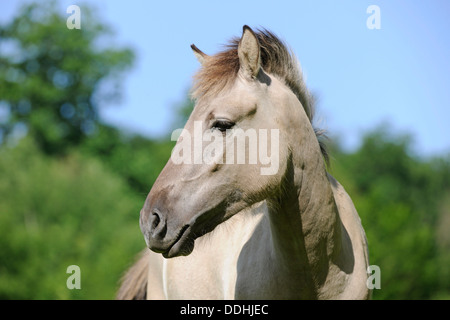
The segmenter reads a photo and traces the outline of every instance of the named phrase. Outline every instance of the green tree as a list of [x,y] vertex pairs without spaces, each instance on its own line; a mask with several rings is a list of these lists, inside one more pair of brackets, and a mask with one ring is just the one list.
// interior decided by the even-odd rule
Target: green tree
[[39,147],[48,154],[64,152],[69,147],[78,145],[90,134],[94,131],[99,121],[99,108],[103,102],[119,97],[118,76],[132,65],[134,57],[132,50],[109,47],[100,44],[106,42],[112,34],[110,28],[98,22],[98,17],[94,15],[93,10],[87,7],[81,7],[82,19],[81,29],[67,29],[66,22],[68,15],[54,1],[36,4],[28,4],[22,7],[18,15],[9,23],[0,27],[0,84],[0,113],[6,117],[0,123],[0,143],[4,143],[19,133],[28,132],[36,141]]
[[[130,49],[119,49],[106,46],[112,35],[111,30],[101,22],[92,9],[82,6],[82,29],[68,29],[66,25],[67,13],[55,2],[24,5],[12,21],[0,27],[0,234],[0,299],[14,298],[21,299],[113,298],[119,278],[136,253],[145,247],[139,228],[138,219],[144,198],[129,186],[128,176],[132,171],[113,172],[121,165],[108,165],[107,156],[119,157],[119,149],[130,153],[126,160],[132,159],[130,149],[122,149],[128,142],[118,130],[102,124],[99,118],[99,108],[106,102],[114,102],[119,96],[118,76],[131,66],[134,55]],[[74,264],[81,268],[81,290],[70,290],[66,287],[67,267]],[[135,167],[137,160],[126,164]],[[141,158],[138,168],[144,167]],[[108,139],[105,135],[112,134]]]
[[150,139],[136,134],[122,132],[116,128],[105,125],[100,125],[94,135],[84,141],[80,148],[87,155],[94,156],[99,159],[113,171],[121,175],[136,192],[141,195],[148,193],[153,183],[156,179],[166,163],[169,159],[174,143],[168,139],[159,141]]
[[[64,157],[56,157],[47,155],[42,152],[31,137],[25,137],[13,148],[4,147],[0,149],[0,299],[110,299],[114,298],[121,275],[132,262],[135,255],[146,246],[139,229],[139,211],[145,199],[132,190],[121,176],[114,173],[98,159],[87,157],[74,150],[69,151]],[[69,265],[78,265],[81,270],[81,290],[69,290],[66,285],[66,280],[70,275],[66,271]]]

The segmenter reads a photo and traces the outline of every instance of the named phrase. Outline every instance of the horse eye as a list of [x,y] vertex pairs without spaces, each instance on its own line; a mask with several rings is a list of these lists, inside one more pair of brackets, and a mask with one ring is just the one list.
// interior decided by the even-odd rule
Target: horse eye
[[222,119],[218,119],[213,123],[212,128],[217,129],[222,132],[224,132],[228,129],[230,129],[236,124],[233,122],[228,120]]

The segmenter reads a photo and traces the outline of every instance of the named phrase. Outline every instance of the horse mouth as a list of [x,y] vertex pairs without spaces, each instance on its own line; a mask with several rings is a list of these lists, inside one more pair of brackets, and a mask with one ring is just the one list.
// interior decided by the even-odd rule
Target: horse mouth
[[194,249],[194,244],[196,239],[214,230],[216,226],[224,221],[223,214],[217,214],[217,209],[222,207],[223,203],[219,206],[216,206],[211,209],[202,212],[196,215],[185,225],[181,228],[177,235],[168,247],[164,250],[159,250],[156,248],[151,248],[154,252],[161,253],[164,258],[171,258],[179,256],[186,256],[192,253]]
[[164,258],[170,258],[178,256],[187,256],[193,251],[194,247],[194,239],[191,235],[191,225],[184,225],[173,242],[168,249],[164,252],[162,254]]

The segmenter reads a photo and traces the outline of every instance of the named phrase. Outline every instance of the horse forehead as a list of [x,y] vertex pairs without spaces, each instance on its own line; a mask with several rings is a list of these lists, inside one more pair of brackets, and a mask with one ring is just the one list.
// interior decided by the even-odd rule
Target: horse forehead
[[207,101],[198,104],[198,108],[200,112],[207,112],[224,110],[233,111],[245,110],[248,108],[253,108],[258,102],[262,98],[262,94],[259,90],[255,90],[254,86],[250,85],[246,85],[237,81],[237,83],[230,89],[223,92],[219,95],[211,98]]

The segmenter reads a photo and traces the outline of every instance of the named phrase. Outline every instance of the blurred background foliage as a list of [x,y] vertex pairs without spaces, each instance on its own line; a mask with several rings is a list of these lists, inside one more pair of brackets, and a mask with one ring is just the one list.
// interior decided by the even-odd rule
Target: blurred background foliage
[[[132,263],[135,256],[145,245],[138,226],[139,211],[153,183],[169,157],[173,144],[169,138],[157,140],[130,133],[103,123],[99,117],[99,108],[120,99],[120,77],[133,66],[134,54],[132,49],[106,46],[114,35],[90,8],[82,8],[84,15],[91,15],[94,19],[83,19],[83,29],[69,31],[65,26],[67,17],[56,12],[52,3],[25,5],[13,21],[0,27],[0,299],[109,299],[114,297],[121,274]],[[381,290],[374,290],[374,299],[450,299],[450,154],[432,158],[424,158],[413,152],[413,137],[390,131],[388,123],[364,134],[360,147],[352,152],[342,150],[338,141],[332,144],[330,172],[346,187],[359,212],[369,241],[370,263],[381,267]],[[70,290],[66,288],[67,267],[73,264],[81,267],[81,290]],[[174,128],[183,126],[192,108],[192,102],[188,100],[178,106],[178,114],[174,115]]]

